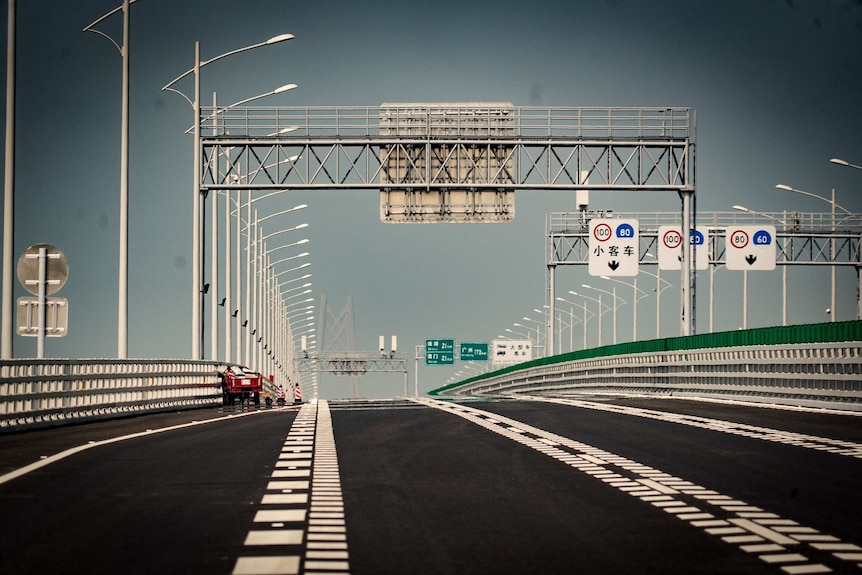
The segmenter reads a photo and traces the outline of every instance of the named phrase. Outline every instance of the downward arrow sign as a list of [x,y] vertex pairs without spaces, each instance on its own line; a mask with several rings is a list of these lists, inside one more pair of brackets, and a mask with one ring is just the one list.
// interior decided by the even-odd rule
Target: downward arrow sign
[[608,264],[609,268],[613,271],[614,271],[619,267],[620,263],[614,260],[611,260]]
[[746,261],[749,265],[753,265],[757,259],[755,255],[751,254],[747,255],[745,259]]

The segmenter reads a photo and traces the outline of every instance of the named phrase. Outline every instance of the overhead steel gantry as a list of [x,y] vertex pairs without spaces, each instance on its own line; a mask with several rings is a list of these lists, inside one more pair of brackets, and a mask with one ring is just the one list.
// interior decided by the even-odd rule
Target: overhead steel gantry
[[[862,214],[834,215],[827,213],[806,213],[795,211],[773,212],[734,212],[701,212],[697,214],[696,227],[708,230],[708,241],[705,247],[711,269],[725,263],[726,229],[734,225],[769,224],[776,226],[776,265],[784,267],[784,296],[786,300],[786,268],[794,265],[855,266],[857,278],[857,319],[862,317]],[[615,217],[638,220],[639,226],[639,262],[643,265],[657,265],[659,226],[680,225],[679,212],[614,212],[582,211],[552,213],[548,215],[546,234],[549,277],[548,286],[552,318],[554,303],[554,283],[552,270],[558,265],[589,265],[589,219],[596,217]]]
[[[520,190],[576,190],[675,191],[682,197],[683,228],[687,238],[693,207],[691,199],[695,190],[695,116],[688,107],[615,108],[517,107],[507,103],[488,104],[387,104],[369,107],[247,107],[202,109],[200,185],[203,194],[208,190],[373,189],[381,191],[381,218],[385,221],[507,221],[515,214],[510,194]],[[687,295],[692,276],[686,265],[682,275]],[[683,315],[690,321],[690,296]]]
[[407,394],[408,379],[407,362],[406,358],[395,354],[376,354],[372,352],[332,352],[328,353],[303,354],[296,359],[297,370],[301,373],[314,372],[345,376],[361,376],[371,372],[382,373],[404,373],[404,394]]

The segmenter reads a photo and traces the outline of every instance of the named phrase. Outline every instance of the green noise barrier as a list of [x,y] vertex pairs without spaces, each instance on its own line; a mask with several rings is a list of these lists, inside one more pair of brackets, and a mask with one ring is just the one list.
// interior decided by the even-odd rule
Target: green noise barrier
[[482,374],[432,390],[428,394],[434,396],[466,384],[518,371],[565,362],[642,353],[649,353],[749,346],[768,346],[862,341],[862,320],[768,327],[639,341],[616,344],[565,353],[533,360],[505,367],[495,371]]

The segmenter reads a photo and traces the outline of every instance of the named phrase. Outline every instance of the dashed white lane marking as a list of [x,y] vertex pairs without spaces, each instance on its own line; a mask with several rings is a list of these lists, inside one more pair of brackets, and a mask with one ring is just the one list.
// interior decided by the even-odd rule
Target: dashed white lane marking
[[288,434],[260,503],[262,508],[257,511],[254,519],[255,527],[248,532],[244,543],[247,553],[237,559],[233,575],[288,575],[333,573],[349,575],[349,568],[344,510],[331,416],[327,402],[321,401],[315,404],[303,404]]
[[862,444],[848,441],[833,439],[720,420],[696,416],[639,408],[572,399],[537,397],[529,396],[518,399],[547,402],[589,409],[625,414],[729,433],[747,437],[813,449],[851,457],[862,458]]
[[857,562],[862,558],[862,548],[853,544],[840,542],[836,537],[819,533],[814,529],[693,483],[623,457],[531,426],[514,420],[473,408],[426,398],[418,398],[414,401],[457,415],[489,430],[536,450],[643,501],[739,548],[746,553],[756,554],[765,563],[777,566],[788,575],[827,573],[833,571],[829,566],[811,561],[805,554],[808,545],[811,552],[826,552],[830,554],[830,562],[846,561]]

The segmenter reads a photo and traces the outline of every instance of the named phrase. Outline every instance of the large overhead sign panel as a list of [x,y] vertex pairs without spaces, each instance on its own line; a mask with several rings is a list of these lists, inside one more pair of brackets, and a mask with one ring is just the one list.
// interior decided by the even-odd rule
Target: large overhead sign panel
[[416,103],[412,104],[382,104],[380,108],[380,137],[392,137],[392,142],[380,146],[380,218],[385,223],[498,223],[511,221],[514,217],[514,165],[512,137],[514,133],[514,111],[512,103],[481,103],[429,104]]

